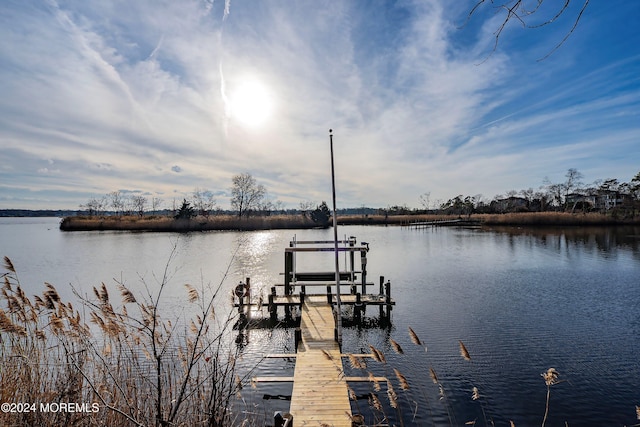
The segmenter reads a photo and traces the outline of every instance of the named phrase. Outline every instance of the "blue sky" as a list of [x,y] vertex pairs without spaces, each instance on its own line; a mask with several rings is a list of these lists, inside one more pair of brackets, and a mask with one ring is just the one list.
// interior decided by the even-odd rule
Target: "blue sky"
[[[117,190],[164,199],[165,208],[199,188],[214,191],[219,207],[228,208],[228,192],[234,174],[249,172],[267,188],[271,198],[294,208],[302,201],[331,200],[328,129],[334,129],[338,207],[405,205],[418,208],[420,195],[429,191],[433,204],[463,194],[490,199],[507,191],[541,187],[544,178],[561,183],[568,168],[577,168],[587,182],[614,177],[627,183],[640,169],[640,1],[591,1],[573,35],[547,59],[538,62],[566,36],[582,3],[571,2],[570,9],[551,25],[525,30],[515,21],[505,29],[494,51],[494,33],[504,16],[489,4],[465,22],[473,1],[259,1],[199,0],[169,1],[149,0],[96,2],[57,0],[33,1],[3,0],[0,9],[0,208],[76,208],[90,199]],[[544,8],[530,23],[554,14]]]

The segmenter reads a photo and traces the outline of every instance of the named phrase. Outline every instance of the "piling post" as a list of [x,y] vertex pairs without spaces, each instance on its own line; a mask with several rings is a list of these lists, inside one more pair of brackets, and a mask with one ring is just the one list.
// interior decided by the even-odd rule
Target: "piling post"
[[[350,291],[352,295],[356,294],[355,273],[355,254],[353,250],[349,251],[350,271],[350,278],[351,286]],[[352,235],[349,239],[349,248],[353,248],[355,244],[355,239]]]
[[291,284],[293,272],[293,252],[285,251],[285,269],[284,274],[285,272],[284,293],[286,295],[291,295]]
[[327,301],[330,306],[333,302],[332,294],[331,285],[327,285]]
[[[292,294],[292,288],[291,283],[293,279],[294,272],[293,270],[294,256],[293,252],[289,252],[285,251],[285,280],[284,293],[287,297]],[[291,317],[290,305],[285,305],[284,312],[285,310],[285,317],[288,321]],[[290,242],[290,246],[293,246],[293,242]]]
[[[380,276],[379,285],[379,295],[381,298],[384,294],[384,276]],[[380,319],[382,319],[384,315],[384,308],[382,304],[380,304],[379,307],[379,315]]]
[[277,306],[275,303],[276,289],[275,285],[274,287],[271,287],[271,292],[268,297],[268,308],[270,315],[270,319],[273,323],[277,321]]
[[366,286],[367,270],[366,272],[367,260],[366,251],[361,249],[360,253],[361,257],[361,282],[362,280],[361,287],[361,292],[362,294],[366,294]]
[[274,413],[274,427],[293,427],[293,418],[291,414],[287,413],[283,414],[279,411],[278,411]]
[[355,324],[360,324],[362,319],[363,304],[361,298],[361,294],[357,292],[356,297],[356,301],[353,308],[354,320]]
[[246,318],[244,306],[244,298],[246,294],[246,285],[241,281],[236,287],[234,292],[237,297],[239,302],[238,305],[239,320],[238,321],[239,325],[243,326],[246,325]]
[[390,322],[390,314],[392,309],[391,300],[391,284],[388,280],[385,286],[385,291],[386,315],[387,318]]
[[297,352],[299,344],[302,342],[302,330],[300,327],[296,327],[298,328],[295,328],[294,336],[295,346],[295,351]]
[[251,296],[250,279],[248,276],[245,281],[246,295],[248,307],[246,312],[246,316],[247,320],[251,320]]

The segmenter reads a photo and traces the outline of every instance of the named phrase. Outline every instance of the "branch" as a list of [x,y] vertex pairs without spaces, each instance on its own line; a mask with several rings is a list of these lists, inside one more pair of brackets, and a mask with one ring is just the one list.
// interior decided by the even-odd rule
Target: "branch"
[[543,60],[547,58],[562,46],[573,32],[576,28],[585,10],[588,5],[590,0],[586,0],[582,7],[571,29],[565,36],[558,45],[555,46],[548,54],[541,58],[537,60],[538,62]]

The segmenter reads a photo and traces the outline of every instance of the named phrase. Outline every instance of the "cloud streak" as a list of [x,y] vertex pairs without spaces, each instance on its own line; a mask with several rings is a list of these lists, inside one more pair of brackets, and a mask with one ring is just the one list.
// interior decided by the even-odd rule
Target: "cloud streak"
[[[222,2],[118,1],[101,4],[53,0],[41,6],[7,2],[0,4],[0,89],[4,95],[0,101],[0,204],[4,207],[73,207],[85,202],[88,194],[100,195],[116,189],[184,196],[197,187],[222,192],[229,187],[232,175],[248,171],[266,185],[272,196],[293,207],[301,200],[328,200],[328,128],[335,129],[339,204],[348,206],[402,204],[417,206],[419,194],[430,190],[433,200],[480,192],[488,198],[508,190],[539,186],[545,176],[561,178],[569,167],[579,168],[588,180],[613,176],[626,181],[636,173],[640,159],[630,144],[639,137],[640,87],[640,36],[633,29],[600,27],[597,22],[617,22],[616,17],[637,16],[640,6],[623,2],[614,7],[592,6],[577,31],[555,55],[538,64],[542,42],[562,39],[562,28],[551,27],[543,33],[520,33],[510,27],[497,51],[491,53],[496,17],[473,19],[459,30],[468,8],[448,2],[316,2],[285,5],[272,0],[253,4]],[[245,126],[229,114],[229,95],[249,79],[258,80],[273,94],[271,120],[259,129]]]

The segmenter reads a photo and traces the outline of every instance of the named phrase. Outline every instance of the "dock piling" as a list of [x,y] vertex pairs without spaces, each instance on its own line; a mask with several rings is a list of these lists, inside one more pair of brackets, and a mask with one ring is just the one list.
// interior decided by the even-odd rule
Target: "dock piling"
[[277,321],[277,306],[274,301],[276,296],[276,287],[274,286],[275,287],[271,287],[271,292],[268,297],[268,310],[270,315],[270,319],[273,323]]
[[385,285],[385,298],[386,312],[386,316],[387,320],[390,320],[391,310],[392,310],[391,295],[391,284],[389,280]]
[[360,324],[362,319],[362,314],[364,305],[362,302],[361,294],[357,292],[356,297],[356,301],[353,308],[354,320],[355,324]]
[[[381,298],[383,294],[384,296],[384,276],[380,276],[379,281],[379,295]],[[384,316],[384,308],[381,304],[379,307],[379,316],[381,320]]]

